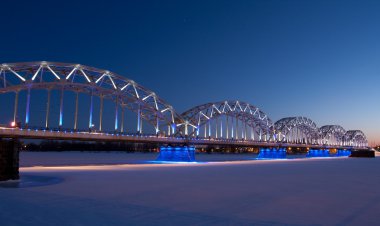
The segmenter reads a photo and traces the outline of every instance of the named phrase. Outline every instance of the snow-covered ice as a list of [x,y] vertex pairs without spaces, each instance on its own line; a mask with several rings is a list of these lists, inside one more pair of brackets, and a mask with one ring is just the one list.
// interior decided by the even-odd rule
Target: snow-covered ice
[[[62,179],[61,183],[46,186],[22,188],[0,188],[0,225],[179,225],[380,225],[380,159],[350,158],[306,159],[266,161],[237,161],[194,164],[123,164],[130,162],[140,162],[144,160],[154,160],[154,154],[93,153],[66,152],[64,153],[21,153],[21,174],[27,176],[53,177]],[[234,155],[213,156],[203,155],[196,158],[214,159],[241,158]]]

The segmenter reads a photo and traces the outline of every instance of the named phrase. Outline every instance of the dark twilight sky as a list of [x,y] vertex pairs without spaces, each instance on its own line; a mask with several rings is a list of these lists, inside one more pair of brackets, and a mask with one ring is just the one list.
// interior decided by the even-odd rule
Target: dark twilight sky
[[229,99],[245,101],[261,108],[274,121],[287,116],[306,116],[312,119],[320,126],[327,124],[339,124],[347,129],[362,129],[372,142],[380,140],[380,12],[380,1],[347,0],[343,1],[268,0],[258,1],[131,1],[11,1],[3,0],[1,4],[0,61],[5,62],[40,61],[40,60],[77,63],[110,70],[133,80],[154,91],[181,112],[198,104]]

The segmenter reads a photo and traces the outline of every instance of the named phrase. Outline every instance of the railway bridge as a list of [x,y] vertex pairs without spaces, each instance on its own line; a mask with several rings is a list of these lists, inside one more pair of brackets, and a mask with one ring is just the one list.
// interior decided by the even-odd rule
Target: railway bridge
[[42,62],[6,63],[0,65],[0,137],[4,139],[42,139],[133,142],[140,143],[156,143],[162,145],[164,150],[177,146],[195,147],[205,145],[256,147],[263,151],[274,150],[282,150],[289,147],[308,148],[314,150],[323,149],[354,150],[367,149],[368,143],[365,134],[359,130],[345,130],[342,126],[334,124],[319,127],[311,118],[298,116],[288,117],[274,121],[261,109],[253,104],[238,100],[227,100],[202,104],[194,107],[182,113],[178,113],[174,107],[159,97],[156,93],[125,77],[110,71],[78,64],[40,61]]

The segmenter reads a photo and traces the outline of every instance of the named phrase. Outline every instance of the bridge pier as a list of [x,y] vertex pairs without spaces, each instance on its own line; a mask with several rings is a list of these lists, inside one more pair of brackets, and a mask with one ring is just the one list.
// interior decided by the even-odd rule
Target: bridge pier
[[16,139],[9,139],[5,140],[0,138],[0,181],[12,180],[16,180],[19,179],[19,141]]
[[360,157],[371,158],[375,158],[375,151],[371,150],[367,149],[369,150],[352,150],[351,155],[350,153],[349,157]]
[[175,147],[167,146],[168,147],[163,146],[161,147],[160,148],[160,152],[157,161],[161,161],[180,162],[194,162],[195,160],[195,147],[193,146],[188,147],[188,146]]
[[352,150],[346,149],[338,149],[336,152],[336,156],[350,156],[352,152]]
[[287,155],[286,148],[280,147],[278,148],[260,148],[258,158],[273,159],[282,159],[286,158],[286,153]]
[[331,150],[322,148],[320,149],[310,149],[308,152],[306,157],[329,157],[330,155],[330,151]]

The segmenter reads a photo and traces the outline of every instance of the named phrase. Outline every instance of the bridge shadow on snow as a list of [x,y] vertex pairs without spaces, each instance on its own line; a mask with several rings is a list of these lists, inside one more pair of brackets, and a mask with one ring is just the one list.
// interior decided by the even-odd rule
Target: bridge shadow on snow
[[31,187],[46,186],[56,184],[63,182],[63,178],[53,177],[42,176],[28,175],[21,175],[19,180],[12,180],[8,181],[0,182],[0,188],[26,188]]

